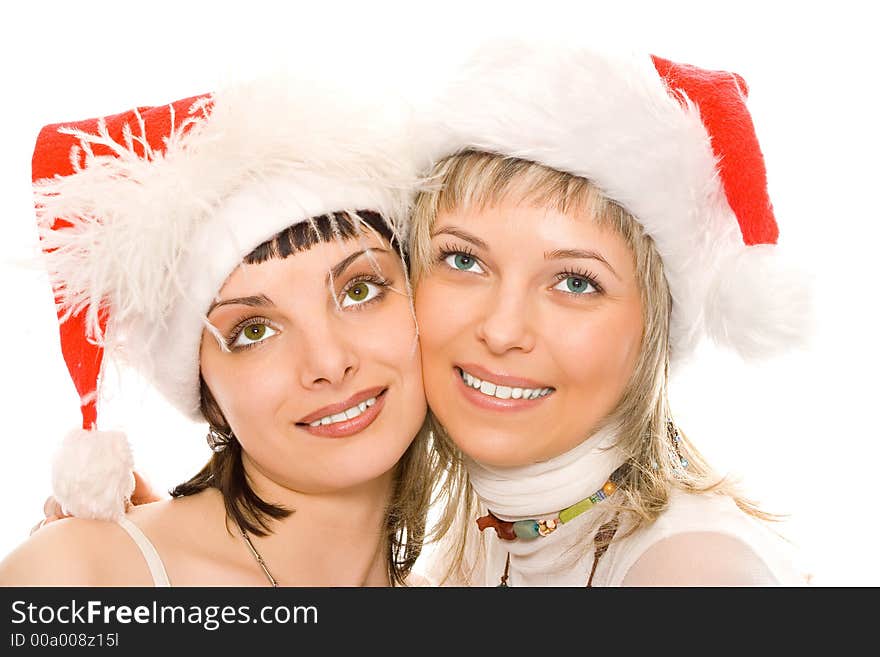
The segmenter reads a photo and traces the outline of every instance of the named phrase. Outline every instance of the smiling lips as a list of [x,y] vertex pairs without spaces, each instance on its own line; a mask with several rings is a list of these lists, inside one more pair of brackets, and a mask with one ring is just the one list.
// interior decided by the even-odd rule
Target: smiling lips
[[494,374],[476,365],[455,366],[457,377],[462,384],[464,393],[467,398],[481,407],[497,409],[508,409],[512,410],[530,407],[553,393],[555,389],[531,380]]
[[310,433],[321,436],[330,437],[346,437],[362,431],[374,421],[384,407],[385,395],[387,388],[375,387],[358,392],[344,401],[323,407],[304,417],[296,424]]

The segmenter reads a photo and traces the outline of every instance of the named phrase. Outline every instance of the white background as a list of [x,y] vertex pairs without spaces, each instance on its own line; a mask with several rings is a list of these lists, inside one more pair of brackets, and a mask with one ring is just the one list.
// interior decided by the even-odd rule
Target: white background
[[[876,418],[878,358],[875,265],[880,228],[875,193],[878,175],[877,80],[878,49],[866,3],[752,3],[664,2],[660,3],[508,2],[350,3],[316,3],[118,2],[14,3],[5,8],[0,35],[2,75],[0,174],[0,325],[4,330],[0,395],[0,506],[0,556],[22,541],[42,515],[51,452],[65,432],[79,424],[78,403],[61,358],[51,296],[44,276],[21,265],[34,250],[35,236],[30,191],[30,160],[36,134],[43,124],[110,114],[139,105],[157,104],[211,90],[224,80],[292,59],[316,72],[327,66],[380,68],[427,88],[479,38],[491,35],[539,35],[621,45],[709,68],[722,68],[742,73],[751,88],[749,104],[767,162],[770,192],[781,229],[780,245],[798,255],[814,276],[818,323],[809,348],[759,366],[746,364],[707,345],[701,350],[699,362],[675,381],[672,403],[678,421],[720,469],[741,474],[747,490],[768,509],[791,514],[783,532],[801,546],[817,585],[880,585],[877,470],[880,435]],[[130,436],[138,466],[161,491],[186,479],[208,458],[201,427],[182,420],[140,385],[125,398],[106,402],[103,428],[123,427]]]

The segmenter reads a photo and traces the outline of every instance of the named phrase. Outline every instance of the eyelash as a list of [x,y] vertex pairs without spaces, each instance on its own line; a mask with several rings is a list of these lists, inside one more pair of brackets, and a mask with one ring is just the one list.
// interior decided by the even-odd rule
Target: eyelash
[[[604,291],[602,287],[598,282],[596,275],[586,270],[580,270],[575,269],[571,270],[567,270],[556,274],[556,279],[560,282],[571,277],[581,278],[587,280],[589,284],[593,286],[599,294],[603,293]],[[563,293],[575,296],[583,296],[581,295],[574,295],[574,293],[564,292]]]
[[264,317],[245,316],[240,318],[226,339],[226,345],[232,351],[243,351],[260,345],[263,341],[253,343],[242,346],[233,346],[235,342],[242,332],[248,327],[254,325],[264,325],[268,326],[274,330],[279,331],[269,319]]
[[475,253],[471,247],[467,246],[462,247],[446,243],[440,250],[435,260],[436,264],[442,263],[445,259],[451,255],[463,254],[472,258],[478,262],[482,262],[475,255]]

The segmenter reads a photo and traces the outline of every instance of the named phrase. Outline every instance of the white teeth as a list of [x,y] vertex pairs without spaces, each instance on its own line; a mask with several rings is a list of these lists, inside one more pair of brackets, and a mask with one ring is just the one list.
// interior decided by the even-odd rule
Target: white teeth
[[312,427],[340,422],[355,418],[365,411],[368,407],[373,406],[376,402],[376,398],[370,398],[354,406],[339,413],[323,417],[309,424]]
[[552,388],[527,389],[505,386],[482,380],[464,371],[459,369],[462,378],[466,385],[472,387],[489,396],[493,396],[500,399],[535,399],[546,396],[552,392]]

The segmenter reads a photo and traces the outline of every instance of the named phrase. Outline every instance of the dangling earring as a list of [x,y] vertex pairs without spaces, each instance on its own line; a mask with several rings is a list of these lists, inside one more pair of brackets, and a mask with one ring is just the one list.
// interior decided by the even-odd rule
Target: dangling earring
[[678,428],[671,419],[667,421],[667,431],[674,448],[680,464],[682,468],[687,468],[689,464],[688,460],[682,456],[680,448],[681,436],[680,432]]
[[206,441],[211,450],[216,453],[221,452],[227,448],[234,438],[231,430],[228,432],[224,432],[214,426],[210,426],[206,437]]

